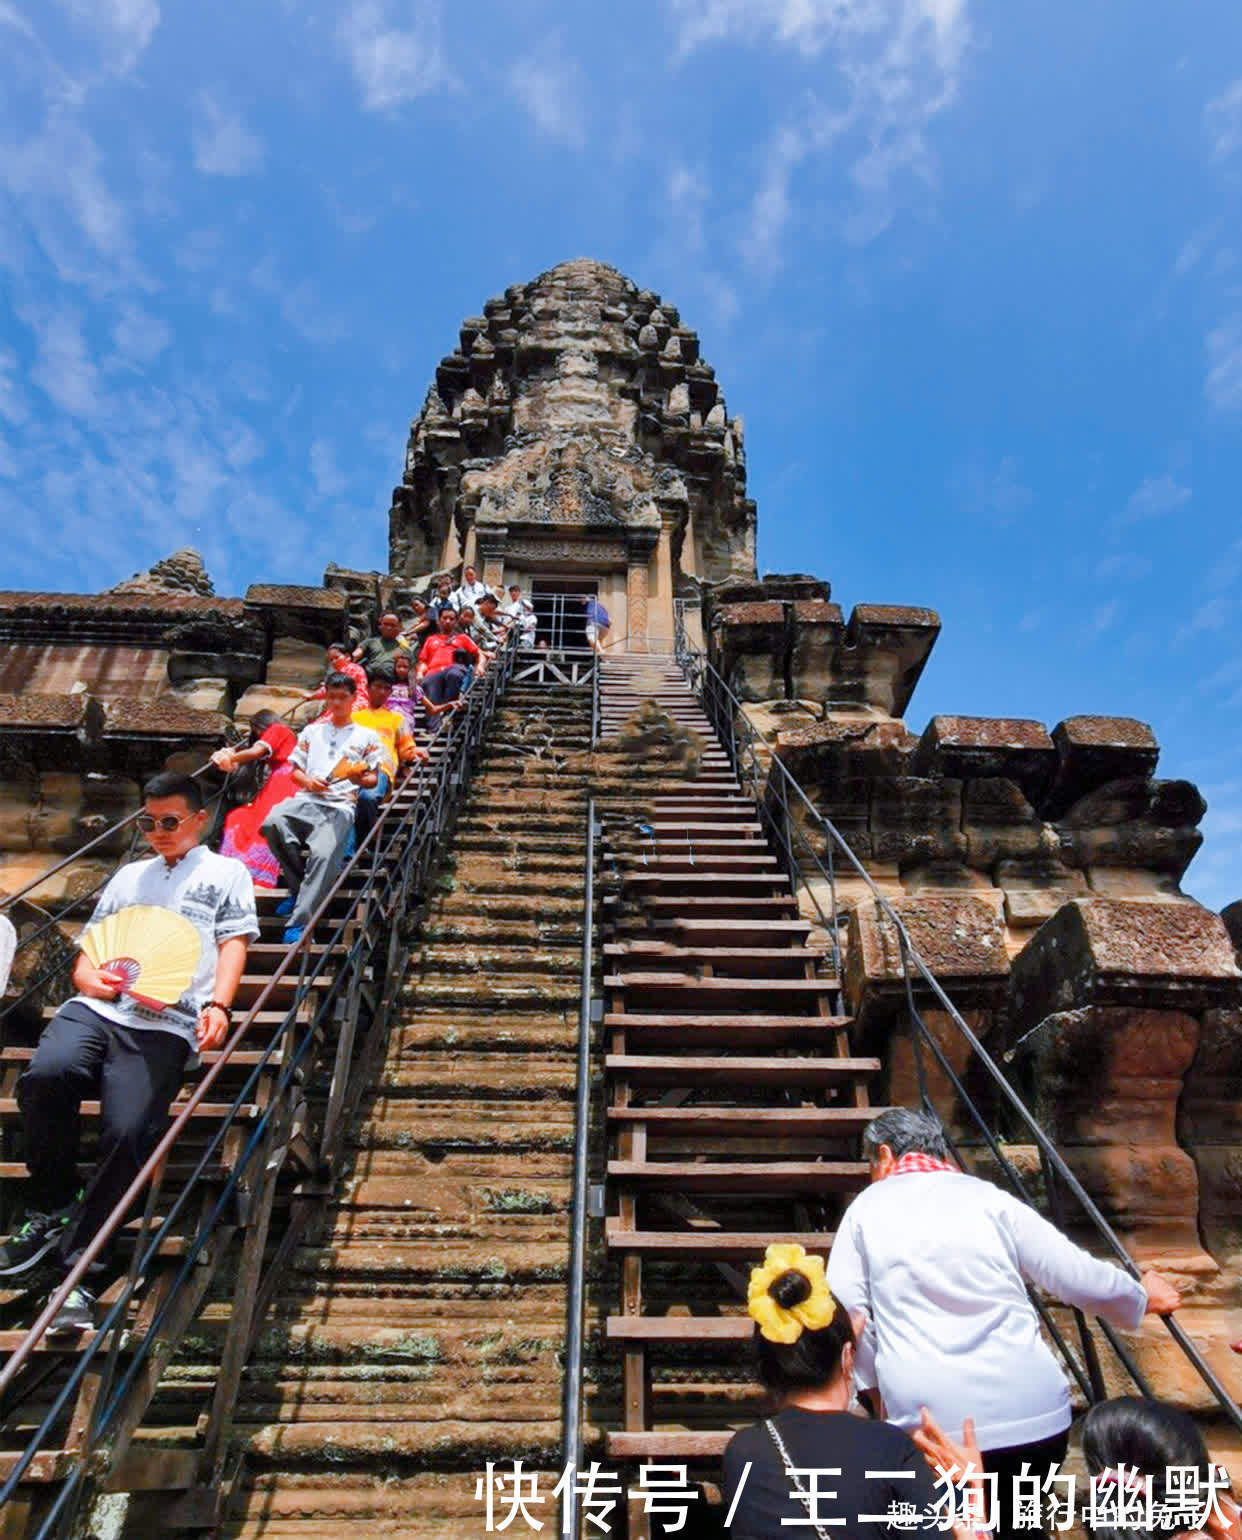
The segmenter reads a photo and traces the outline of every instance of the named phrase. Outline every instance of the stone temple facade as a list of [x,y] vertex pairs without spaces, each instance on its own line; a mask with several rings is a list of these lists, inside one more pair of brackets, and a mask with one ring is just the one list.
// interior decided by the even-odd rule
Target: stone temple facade
[[[1168,1267],[1189,1291],[1185,1323],[1228,1385],[1236,1378],[1226,1343],[1242,1336],[1242,977],[1233,941],[1242,939],[1242,908],[1215,915],[1181,889],[1205,805],[1193,784],[1159,776],[1157,737],[1145,723],[1104,715],[1043,722],[947,715],[909,726],[911,700],[942,623],[933,610],[860,602],[847,617],[823,580],[755,576],[756,507],[747,499],[742,434],[679,311],[603,264],[573,260],[490,301],[462,326],[459,350],[444,358],[411,433],[389,520],[389,571],[328,570],[320,587],[292,586],[261,572],[242,597],[218,597],[194,553],[181,552],[106,594],[0,593],[0,887],[13,891],[135,803],[141,778],[165,763],[200,764],[225,733],[263,705],[285,711],[320,677],[325,641],[369,632],[382,608],[404,605],[433,576],[475,562],[486,577],[553,594],[597,592],[610,611],[618,650],[669,651],[677,600],[752,724],[842,832],[974,1029],[1010,1070],[1083,1181],[1139,1259]],[[860,1024],[860,1048],[885,1060],[887,1100],[913,1100],[917,1086],[903,1023],[904,985],[896,942],[861,882],[838,866],[837,895],[848,915],[845,1002]],[[1176,1357],[1155,1344],[1145,1363],[1158,1390],[1200,1405]],[[98,875],[82,866],[31,896],[47,904]],[[924,1001],[952,1056],[954,1039],[932,1001]]]
[[519,582],[524,589],[598,592],[613,621],[613,640],[632,651],[670,644],[674,597],[697,594],[697,583],[755,577],[755,506],[746,496],[742,422],[729,416],[712,367],[701,359],[698,334],[681,324],[678,310],[602,263],[580,260],[564,264],[487,302],[481,315],[462,322],[459,350],[443,358],[409,438],[403,482],[395,491],[390,519],[390,569],[409,578],[472,561],[488,582]]

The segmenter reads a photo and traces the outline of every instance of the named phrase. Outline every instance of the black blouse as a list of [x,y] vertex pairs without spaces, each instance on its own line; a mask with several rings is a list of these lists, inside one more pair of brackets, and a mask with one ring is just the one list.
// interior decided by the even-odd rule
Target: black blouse
[[[924,1459],[907,1434],[888,1423],[865,1420],[843,1412],[818,1412],[791,1406],[773,1418],[804,1490],[821,1494],[813,1512],[827,1534],[847,1540],[874,1540],[920,1532],[915,1525],[883,1522],[892,1504],[913,1507],[926,1516],[942,1493]],[[724,1450],[726,1513],[742,1487],[730,1531],[731,1540],[789,1540],[792,1535],[814,1540],[816,1529],[808,1523],[808,1507],[794,1492],[779,1452],[764,1422],[738,1432]],[[799,1520],[797,1525],[782,1524],[782,1519]],[[813,1477],[811,1471],[834,1472]]]

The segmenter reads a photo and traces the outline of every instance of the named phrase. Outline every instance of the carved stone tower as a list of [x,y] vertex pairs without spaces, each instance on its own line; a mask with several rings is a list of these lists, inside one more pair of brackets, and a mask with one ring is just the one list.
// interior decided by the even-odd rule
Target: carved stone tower
[[729,418],[711,366],[700,360],[698,335],[681,325],[678,311],[603,263],[576,259],[509,290],[462,324],[460,350],[443,359],[409,438],[403,482],[395,491],[390,518],[390,570],[409,579],[473,561],[489,583],[515,581],[532,590],[597,592],[612,615],[614,641],[632,651],[670,645],[674,597],[698,594],[698,580],[754,579],[756,506],[746,498],[742,422]]

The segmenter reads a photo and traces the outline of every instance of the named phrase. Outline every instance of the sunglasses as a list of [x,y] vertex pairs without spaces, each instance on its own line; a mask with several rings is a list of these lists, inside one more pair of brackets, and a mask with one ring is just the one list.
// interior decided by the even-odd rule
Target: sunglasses
[[191,813],[184,815],[165,815],[157,818],[147,813],[137,815],[136,822],[138,829],[145,833],[153,832],[157,828],[164,832],[172,833],[176,831],[182,823],[195,815]]

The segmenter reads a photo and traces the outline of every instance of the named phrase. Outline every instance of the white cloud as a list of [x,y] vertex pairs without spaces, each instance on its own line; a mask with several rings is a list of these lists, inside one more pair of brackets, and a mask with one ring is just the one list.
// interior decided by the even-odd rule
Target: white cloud
[[1208,102],[1204,112],[1204,124],[1212,145],[1213,156],[1218,159],[1227,157],[1242,147],[1242,77],[1232,82],[1221,95]]
[[[934,185],[936,162],[926,134],[931,121],[956,99],[969,38],[965,0],[705,0],[674,0],[674,11],[681,21],[680,46],[683,55],[710,42],[768,40],[797,50],[807,60],[827,54],[837,73],[835,90],[817,83],[772,137],[765,152],[742,251],[749,267],[770,273],[779,266],[779,248],[795,202],[790,185],[800,167],[834,149],[833,165],[847,169],[851,192],[842,226],[846,239],[857,245],[871,241],[891,224],[910,189]],[[850,140],[843,150],[836,143],[847,135]]]
[[108,53],[111,67],[125,74],[134,67],[146,49],[160,21],[161,12],[158,0],[61,0],[62,6],[79,22],[99,35],[101,43]]
[[337,464],[334,447],[330,441],[321,438],[313,441],[310,450],[310,468],[317,497],[332,500],[339,498],[346,488],[348,480]]
[[957,471],[950,480],[950,491],[969,512],[993,516],[1003,523],[1011,521],[1026,511],[1034,502],[1034,491],[1020,479],[1020,462],[1014,456],[1005,456],[995,469],[976,463],[968,464]]
[[1217,631],[1223,629],[1231,614],[1231,605],[1225,598],[1217,596],[1199,604],[1188,619],[1177,631],[1174,638],[1176,644],[1183,643],[1193,636],[1206,631]]
[[148,363],[158,357],[171,341],[171,333],[166,323],[132,304],[125,306],[113,329],[113,339],[120,353],[135,362]]
[[55,404],[72,417],[90,419],[97,414],[99,407],[99,385],[98,372],[83,334],[79,316],[69,309],[52,310],[42,307],[31,307],[20,311],[21,318],[33,331],[37,347],[37,358],[29,377]]
[[1086,629],[1085,635],[1088,640],[1094,639],[1113,626],[1120,611],[1119,601],[1111,600],[1096,608]]
[[1128,499],[1123,522],[1133,522],[1166,515],[1184,506],[1191,498],[1192,492],[1190,488],[1179,484],[1171,475],[1166,474],[1158,477],[1146,477]]
[[207,90],[198,92],[193,133],[194,164],[197,170],[208,175],[240,176],[257,174],[263,167],[265,148],[262,140],[245,126],[240,114],[225,107]]
[[12,27],[28,39],[35,40],[36,34],[28,19],[5,0],[0,0],[0,24]]
[[56,269],[62,282],[85,285],[96,290],[110,290],[121,284],[149,285],[137,262],[128,212],[106,185],[101,169],[102,157],[94,141],[76,117],[62,108],[48,116],[41,129],[21,144],[0,144],[0,188],[6,189],[17,207],[19,220]]
[[368,110],[387,111],[452,83],[441,49],[439,5],[433,0],[414,0],[403,8],[408,12],[409,24],[404,28],[391,20],[389,0],[354,0],[339,24],[339,34],[349,55],[350,64]]
[[1210,333],[1206,339],[1209,364],[1205,385],[1205,394],[1212,405],[1223,410],[1242,408],[1242,314],[1236,314]]
[[316,345],[338,342],[346,335],[344,320],[325,305],[313,283],[307,279],[296,282],[285,281],[279,275],[274,257],[268,256],[255,266],[250,275],[252,284],[258,291],[275,299],[285,322],[306,341]]
[[26,422],[29,412],[15,376],[18,368],[17,355],[8,349],[0,348],[0,416],[17,427]]
[[585,140],[583,87],[577,64],[566,57],[561,41],[555,34],[550,34],[533,50],[517,60],[509,72],[508,83],[510,94],[531,117],[540,134],[580,149]]
[[1095,568],[1095,577],[1101,581],[1137,581],[1149,575],[1152,570],[1152,563],[1150,559],[1131,552],[1122,552],[1102,559]]

